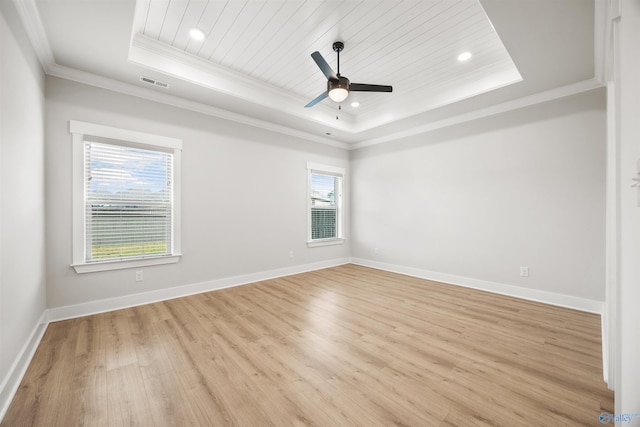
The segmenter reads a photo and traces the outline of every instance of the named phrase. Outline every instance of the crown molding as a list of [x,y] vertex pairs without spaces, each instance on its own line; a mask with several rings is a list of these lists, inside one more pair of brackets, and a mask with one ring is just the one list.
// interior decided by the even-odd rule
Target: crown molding
[[[13,0],[37,56],[46,74],[57,77],[149,100],[266,130],[347,150],[354,150],[393,141],[459,124],[589,91],[603,86],[601,73],[596,62],[596,74],[594,78],[578,82],[458,115],[376,138],[367,139],[354,143],[344,142],[288,127],[187,99],[87,72],[57,64],[39,13],[35,0]],[[154,52],[165,55],[169,58],[176,54],[175,49],[140,40],[132,33],[132,48],[134,43],[143,44],[148,52]],[[309,116],[297,114],[300,118],[322,124],[326,124],[319,112],[314,112]],[[355,136],[368,127],[354,127],[352,122],[344,128],[339,130]],[[244,77],[254,87],[259,87],[266,93],[274,92],[273,88]],[[287,95],[288,102],[301,102],[297,97]],[[227,69],[225,71],[229,79],[234,77]],[[332,120],[328,126],[337,129],[335,124]],[[207,67],[199,67],[206,71]],[[210,68],[215,65],[207,64]],[[188,58],[190,62],[195,58]],[[283,112],[290,114],[289,110]]]
[[273,123],[257,119],[244,115],[186,99],[173,95],[158,92],[152,89],[141,87],[102,76],[68,67],[55,64],[47,73],[48,75],[73,81],[156,102],[204,114],[211,116],[294,137],[343,149],[349,149],[350,145],[345,143]]
[[327,138],[226,110],[157,91],[71,68],[55,64],[48,69],[47,74],[53,76],[149,100],[239,123],[290,136],[347,150],[355,150],[384,143],[390,142],[483,118],[570,96],[600,88],[605,86],[599,80],[593,78],[535,94],[447,118],[383,136],[366,140],[351,144]]
[[[385,105],[379,105],[369,109],[366,114],[358,117],[357,125],[352,129],[356,134],[408,118],[486,93],[523,81],[523,79],[517,69],[504,68],[504,64],[488,66],[481,72],[476,72],[462,78],[441,82],[437,88],[433,88],[430,100],[423,100],[421,93],[413,93],[402,98],[388,101]],[[487,68],[492,70],[490,76],[485,75]]]
[[343,149],[349,149],[349,144],[255,118],[168,94],[159,93],[151,89],[141,87],[102,76],[57,64],[42,21],[35,0],[13,0],[39,61],[45,73],[49,75],[153,101],[243,124],[294,137]]
[[566,97],[593,90],[604,86],[598,79],[594,78],[582,81],[534,94],[480,109],[461,114],[413,128],[376,138],[366,140],[350,145],[350,149],[353,150],[389,142],[413,136],[487,117]]
[[35,0],[13,0],[14,4],[26,30],[26,32],[35,51],[41,65],[47,74],[55,64],[54,55],[44,28]]
[[346,112],[342,113],[340,122],[335,120],[335,110],[327,105],[320,105],[312,110],[301,107],[309,101],[301,96],[290,93],[251,77],[243,75],[232,70],[180,50],[154,39],[138,34],[132,38],[128,56],[129,61],[144,67],[221,93],[271,109],[275,109],[284,113],[350,134],[354,134],[354,117]]

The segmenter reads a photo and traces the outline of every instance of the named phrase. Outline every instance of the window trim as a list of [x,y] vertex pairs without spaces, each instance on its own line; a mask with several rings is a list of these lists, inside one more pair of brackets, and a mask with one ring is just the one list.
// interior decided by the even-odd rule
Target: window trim
[[[182,256],[181,251],[181,162],[182,140],[153,134],[78,121],[69,120],[69,130],[72,135],[72,245],[72,266],[78,274],[101,271],[141,267],[164,264],[177,263]],[[161,148],[173,150],[173,253],[168,255],[155,255],[122,259],[113,259],[86,263],[85,224],[84,148],[85,135],[106,138],[126,143],[141,144],[151,149]]]
[[[346,172],[345,168],[320,164],[312,162],[307,162],[307,248],[335,245],[339,245],[345,243],[344,232],[344,213],[343,204],[344,183]],[[312,173],[337,176],[341,179],[340,192],[336,198],[337,216],[337,229],[336,238],[312,239],[312,217],[311,213],[312,205],[311,200],[312,192],[311,175]]]

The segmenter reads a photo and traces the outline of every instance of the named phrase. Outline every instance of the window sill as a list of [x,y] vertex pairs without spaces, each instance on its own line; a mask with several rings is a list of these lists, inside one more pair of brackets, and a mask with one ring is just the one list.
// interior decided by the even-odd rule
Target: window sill
[[307,242],[307,246],[311,248],[312,247],[316,247],[334,245],[338,245],[343,244],[345,240],[342,238],[338,238],[336,239],[321,239],[309,241]]
[[72,266],[78,274],[121,269],[145,267],[147,266],[178,263],[182,255],[180,254],[174,254],[174,255],[155,257],[142,258],[124,259],[104,261],[100,262],[71,264]]

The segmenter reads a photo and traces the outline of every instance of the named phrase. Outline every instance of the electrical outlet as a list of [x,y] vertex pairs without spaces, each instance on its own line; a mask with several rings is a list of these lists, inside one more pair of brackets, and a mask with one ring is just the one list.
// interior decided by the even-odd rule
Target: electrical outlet
[[523,277],[529,277],[529,267],[520,267],[520,276]]
[[377,254],[379,254],[379,248],[377,247],[374,248],[374,253]]
[[289,258],[294,258],[294,251],[289,251]]
[[137,271],[136,270],[135,277],[135,281],[138,282],[143,281],[143,271],[141,270]]

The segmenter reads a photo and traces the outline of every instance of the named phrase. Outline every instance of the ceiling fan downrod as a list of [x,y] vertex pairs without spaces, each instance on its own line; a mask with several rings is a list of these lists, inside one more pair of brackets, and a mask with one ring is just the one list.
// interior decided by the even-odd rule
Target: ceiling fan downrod
[[337,76],[340,77],[340,53],[344,48],[344,43],[340,41],[337,41],[333,43],[333,49],[337,54]]

